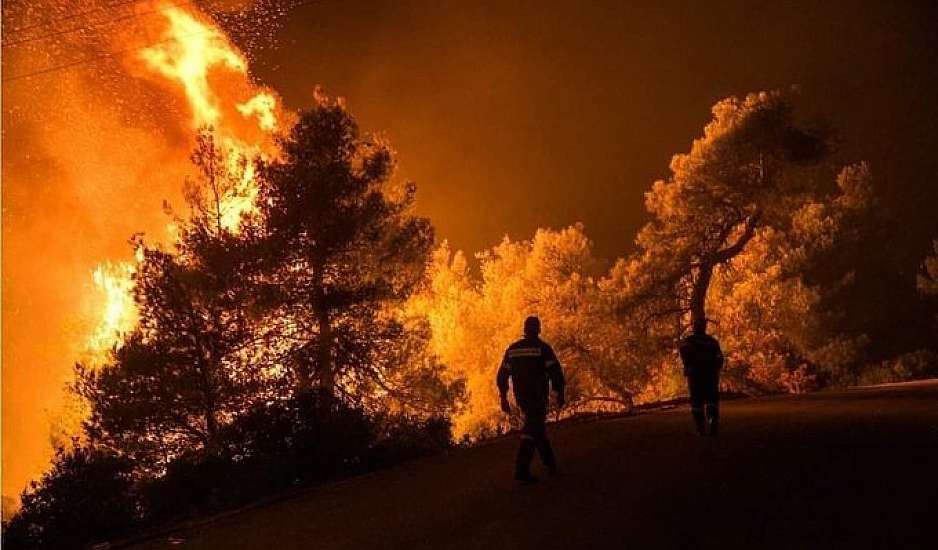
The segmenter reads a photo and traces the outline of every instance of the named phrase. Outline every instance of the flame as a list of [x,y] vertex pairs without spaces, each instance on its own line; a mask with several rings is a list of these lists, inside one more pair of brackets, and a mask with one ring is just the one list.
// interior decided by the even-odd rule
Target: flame
[[271,132],[277,130],[277,121],[275,112],[276,104],[276,99],[269,93],[261,92],[246,102],[235,106],[244,116],[249,117],[252,115],[257,115],[259,126],[263,129]]
[[127,262],[103,262],[92,271],[92,279],[96,288],[104,297],[97,326],[89,337],[86,345],[91,361],[98,361],[129,331],[133,329],[137,321],[137,313],[132,297],[134,265]]
[[[190,129],[194,132],[203,127],[212,127],[229,172],[237,178],[236,188],[220,202],[222,226],[236,232],[243,214],[253,212],[257,189],[254,181],[255,169],[251,159],[270,156],[274,150],[272,136],[279,126],[280,111],[277,97],[269,90],[258,89],[249,79],[246,58],[229,40],[223,32],[191,8],[170,4],[159,9],[166,23],[160,41],[154,45],[140,50],[128,63],[142,63],[149,72],[142,74],[145,78],[157,78],[182,93],[191,112]],[[135,266],[127,262],[105,262],[94,268],[92,276],[100,297],[96,327],[88,339],[87,348],[94,364],[106,360],[106,353],[121,342],[122,337],[136,325],[137,313],[132,295]],[[167,235],[178,235],[178,228],[171,222],[167,227]],[[245,126],[244,121],[250,121],[254,126]]]
[[254,181],[255,173],[255,165],[248,160],[256,156],[267,157],[257,146],[244,143],[235,138],[228,137],[222,139],[223,153],[225,157],[229,174],[238,175],[239,179],[237,187],[231,195],[225,197],[221,204],[222,216],[222,225],[229,230],[236,231],[240,222],[242,214],[253,212],[255,208],[254,201],[258,192]]
[[217,125],[221,116],[217,99],[209,86],[208,73],[216,65],[221,65],[244,75],[248,69],[244,57],[233,49],[222,32],[199,21],[180,7],[166,7],[161,11],[170,23],[164,34],[164,43],[141,50],[139,55],[151,68],[171,80],[175,80],[182,84],[193,111],[194,123],[196,127]]

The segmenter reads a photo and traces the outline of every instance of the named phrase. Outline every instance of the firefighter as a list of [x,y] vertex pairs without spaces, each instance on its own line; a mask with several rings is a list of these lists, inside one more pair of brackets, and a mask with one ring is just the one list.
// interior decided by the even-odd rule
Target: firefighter
[[502,411],[510,415],[511,410],[507,395],[510,379],[516,403],[525,417],[516,461],[515,478],[523,484],[535,483],[538,479],[531,474],[530,465],[536,449],[544,465],[552,475],[557,471],[556,459],[546,433],[546,420],[548,409],[549,385],[556,394],[558,407],[564,406],[564,378],[560,364],[552,348],[539,338],[541,326],[538,317],[530,316],[524,322],[524,337],[507,348],[497,376],[497,383]]
[[692,334],[685,338],[680,345],[680,354],[683,364],[683,370],[688,382],[692,415],[699,434],[704,435],[716,436],[718,432],[719,414],[719,373],[724,363],[724,357],[718,341],[712,336],[706,333],[707,319],[699,318],[694,321]]

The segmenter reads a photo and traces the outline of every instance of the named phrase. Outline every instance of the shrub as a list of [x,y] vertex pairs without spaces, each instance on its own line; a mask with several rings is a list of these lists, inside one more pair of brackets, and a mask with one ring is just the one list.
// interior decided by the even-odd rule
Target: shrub
[[221,448],[187,454],[174,460],[163,477],[150,483],[146,491],[150,517],[164,521],[184,515],[193,516],[235,506],[299,485],[308,485],[393,465],[408,459],[438,452],[450,445],[449,421],[439,419],[424,420],[403,415],[369,416],[359,409],[315,393],[308,393],[298,398],[275,402],[256,407],[231,423],[221,435]]
[[876,365],[872,365],[862,371],[858,378],[858,385],[872,385],[876,384],[906,381],[931,377],[938,375],[938,353],[925,349],[904,354]]
[[228,509],[298,485],[310,485],[400,463],[405,460],[438,452],[451,445],[449,420],[438,418],[425,419],[401,414],[367,415],[363,410],[311,392],[300,397],[256,406],[222,429],[217,447],[191,450],[173,459],[159,477],[147,477],[135,471],[131,461],[107,450],[76,446],[59,454],[52,469],[23,496],[23,509],[5,526],[3,541],[9,548],[43,546],[74,546],[125,534],[133,527],[151,526]]
[[426,419],[404,415],[392,415],[384,418],[378,435],[369,453],[369,469],[390,466],[414,458],[435,454],[448,448],[452,445],[450,420],[438,417]]
[[50,471],[23,493],[21,509],[4,527],[3,548],[28,548],[40,546],[65,547],[81,546],[105,534],[127,531],[140,521],[139,502],[134,490],[131,463],[126,459],[106,450],[74,444],[71,448],[60,449],[57,453]]

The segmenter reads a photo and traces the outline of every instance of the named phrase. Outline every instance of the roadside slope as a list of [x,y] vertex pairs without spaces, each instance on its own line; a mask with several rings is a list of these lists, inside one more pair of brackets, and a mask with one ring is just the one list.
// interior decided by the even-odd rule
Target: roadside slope
[[723,405],[723,426],[719,440],[699,438],[691,432],[689,414],[683,409],[563,426],[551,432],[564,474],[529,487],[517,487],[510,478],[516,442],[514,438],[413,463],[324,488],[151,541],[139,548],[288,549],[439,548],[518,549],[652,547],[796,547],[926,547],[934,542],[934,512],[938,498],[938,381],[884,387],[728,402]]

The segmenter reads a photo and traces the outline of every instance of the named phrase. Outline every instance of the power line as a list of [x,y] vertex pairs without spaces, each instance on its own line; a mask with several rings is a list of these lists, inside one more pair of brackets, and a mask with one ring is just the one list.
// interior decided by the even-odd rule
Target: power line
[[42,35],[35,36],[7,42],[2,44],[2,47],[6,48],[50,38],[84,30],[91,30],[108,26],[121,21],[133,19],[140,17],[157,13],[168,7],[175,7],[184,5],[197,3],[197,0],[187,0],[184,1],[143,12],[133,13],[118,17],[105,20],[98,23],[71,28],[52,32]]
[[[175,41],[177,37],[174,37],[150,43],[118,50],[97,56],[94,56],[59,65],[55,65],[47,68],[2,79],[2,83],[16,81],[71,68],[82,65],[114,57],[118,55],[132,51],[138,51],[161,44]],[[291,10],[314,3],[319,0],[308,0],[290,7]],[[194,36],[199,33],[190,33],[182,36]]]
[[[29,78],[40,75],[58,71],[116,56],[120,54],[136,50],[141,50],[164,43],[175,41],[175,37],[140,46],[131,47],[97,56],[93,56],[68,63],[53,66],[32,72],[14,76],[2,79],[2,82],[9,82]],[[198,33],[190,33],[182,36],[193,36]]]
[[53,25],[63,21],[70,20],[90,14],[122,6],[141,2],[146,0],[124,0],[82,12],[78,12],[61,18],[43,22],[40,22],[15,28],[7,32],[16,33],[34,28]]

